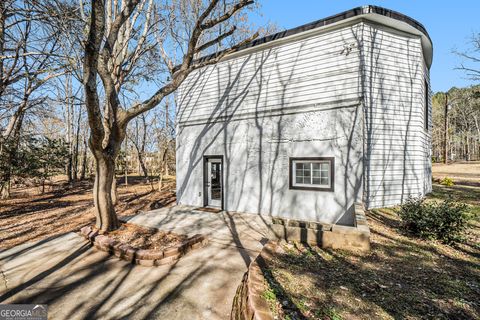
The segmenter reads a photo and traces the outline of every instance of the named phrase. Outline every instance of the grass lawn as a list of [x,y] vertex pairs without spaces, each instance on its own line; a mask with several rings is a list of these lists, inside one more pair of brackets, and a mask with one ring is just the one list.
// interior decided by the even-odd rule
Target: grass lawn
[[275,255],[266,272],[269,288],[264,294],[279,319],[416,319],[420,318],[443,319],[480,319],[480,186],[466,186],[458,185],[450,187],[435,184],[430,198],[439,199],[452,195],[456,201],[468,203],[469,211],[477,215],[472,221],[464,243],[453,246],[446,245],[435,241],[424,241],[404,234],[400,228],[400,222],[393,209],[371,210],[367,215],[371,232],[372,250],[366,254],[355,254],[339,251],[327,250],[296,244],[283,245],[284,253]]
[[446,177],[453,179],[456,183],[464,185],[469,185],[480,186],[480,161],[471,161],[469,162],[459,162],[451,164],[436,163],[432,165],[433,171],[434,179],[438,181]]

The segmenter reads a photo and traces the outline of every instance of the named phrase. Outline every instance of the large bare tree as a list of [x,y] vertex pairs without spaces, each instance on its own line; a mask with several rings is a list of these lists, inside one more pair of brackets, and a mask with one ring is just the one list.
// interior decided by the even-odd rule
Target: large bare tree
[[460,65],[457,69],[464,71],[467,77],[472,80],[476,81],[480,80],[480,33],[471,35],[470,45],[468,50],[462,51],[453,51],[463,60]]
[[[97,0],[92,0],[89,21],[83,68],[83,79],[90,132],[89,145],[96,162],[96,176],[93,193],[96,212],[96,227],[101,231],[108,231],[118,228],[118,222],[112,198],[112,187],[114,183],[115,162],[125,136],[128,123],[133,119],[160,104],[165,97],[174,92],[191,72],[197,68],[216,63],[225,56],[258,36],[258,32],[228,45],[228,49],[220,50],[228,39],[234,39],[236,26],[230,22],[246,7],[253,4],[253,0],[240,0],[230,1],[210,0],[206,1],[198,0],[163,2],[147,0]],[[120,101],[128,101],[125,83],[135,70],[142,56],[159,57],[154,63],[165,65],[169,72],[169,77],[164,79],[153,94],[140,102],[133,102],[128,105]],[[204,53],[217,52],[208,59],[195,59]],[[183,21],[184,25],[178,27],[177,21]],[[177,50],[171,43],[177,44]],[[101,79],[101,86],[96,79]],[[167,41],[168,34],[171,40]]]
[[0,173],[0,191],[2,199],[8,197],[11,174],[11,164],[16,154],[21,132],[26,114],[40,105],[44,105],[46,95],[39,93],[49,81],[64,73],[64,67],[60,61],[57,51],[59,44],[59,38],[51,23],[54,19],[61,19],[64,14],[68,15],[69,10],[58,11],[32,0],[17,1],[9,0],[0,2],[0,155],[8,162]]

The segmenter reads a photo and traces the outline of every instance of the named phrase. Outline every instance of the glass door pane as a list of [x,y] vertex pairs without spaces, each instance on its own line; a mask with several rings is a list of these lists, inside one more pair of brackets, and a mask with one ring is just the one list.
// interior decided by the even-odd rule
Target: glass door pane
[[210,179],[211,185],[210,183],[211,189],[211,198],[213,199],[220,200],[221,198],[222,191],[221,186],[221,163],[217,162],[212,162],[211,165],[211,175]]

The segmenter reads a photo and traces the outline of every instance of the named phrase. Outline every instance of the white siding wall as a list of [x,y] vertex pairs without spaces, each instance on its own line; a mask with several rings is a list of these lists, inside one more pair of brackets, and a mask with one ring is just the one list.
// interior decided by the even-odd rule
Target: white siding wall
[[[179,203],[203,206],[203,155],[223,155],[225,159],[225,210],[269,214],[299,219],[332,222],[349,220],[346,213],[355,202],[362,199],[362,156],[363,150],[359,60],[358,49],[345,50],[346,46],[356,42],[357,32],[361,29],[357,26],[348,27],[236,58],[200,70],[189,76],[180,89],[177,99],[178,104],[177,171],[177,195]],[[289,170],[289,157],[335,156],[335,192],[290,190],[288,186]]]
[[[244,55],[196,71],[188,77],[177,92],[177,201],[182,204],[203,206],[203,155],[224,155],[225,210],[267,214],[330,223],[349,220],[348,212],[354,202],[364,200],[370,208],[398,204],[409,196],[423,194],[431,190],[430,135],[424,129],[424,78],[428,78],[428,70],[424,64],[419,38],[360,22],[355,24]],[[335,192],[289,190],[289,157],[322,157],[335,156]]]
[[[358,54],[345,52],[345,46],[356,42],[357,33],[361,31],[358,25],[337,30],[331,32],[246,55],[195,71],[184,82],[179,90],[178,99],[179,108],[178,119],[179,124],[219,115],[236,117],[246,113],[277,110],[309,104],[329,102],[347,99],[358,99],[360,86]],[[235,109],[230,105],[234,103]]]
[[430,134],[425,129],[425,89],[424,81],[428,79],[428,71],[424,62],[420,38],[393,31],[382,27],[364,24],[363,41],[364,84],[365,98],[365,170],[366,176],[365,199],[369,208],[382,207],[399,204],[410,196],[423,195],[431,190]]

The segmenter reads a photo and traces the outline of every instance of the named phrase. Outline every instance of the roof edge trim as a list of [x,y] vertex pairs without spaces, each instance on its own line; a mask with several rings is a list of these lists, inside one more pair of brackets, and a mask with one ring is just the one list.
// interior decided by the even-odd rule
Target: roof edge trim
[[[422,44],[427,54],[425,54],[427,65],[429,69],[432,61],[432,41],[425,27],[419,22],[414,19],[396,11],[377,6],[369,5],[357,7],[313,22],[272,34],[255,40],[241,46],[235,51],[225,56],[221,61],[228,59],[232,56],[236,56],[241,55],[241,52],[247,49],[266,44],[284,38],[288,37],[308,31],[319,28],[339,23],[345,20],[351,20],[352,18],[366,16],[377,15],[390,18],[398,21],[403,22],[417,30],[422,36]],[[204,56],[196,60],[196,62],[202,62],[214,58],[222,52],[221,51],[216,53]]]

